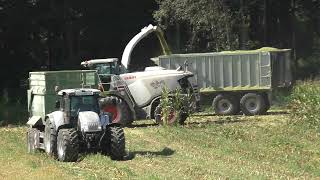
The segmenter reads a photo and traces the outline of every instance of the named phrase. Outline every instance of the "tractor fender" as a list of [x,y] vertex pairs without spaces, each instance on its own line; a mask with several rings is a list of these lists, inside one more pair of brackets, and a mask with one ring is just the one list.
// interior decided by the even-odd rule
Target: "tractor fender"
[[58,131],[60,127],[66,124],[64,121],[64,116],[62,111],[55,111],[49,114],[47,114],[46,119],[47,122],[49,120],[52,124],[54,127],[56,131]]

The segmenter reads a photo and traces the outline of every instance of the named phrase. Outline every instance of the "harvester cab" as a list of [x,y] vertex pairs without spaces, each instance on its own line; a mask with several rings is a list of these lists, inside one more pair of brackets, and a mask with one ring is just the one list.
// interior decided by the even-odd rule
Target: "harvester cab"
[[106,59],[97,59],[80,62],[82,66],[91,70],[96,70],[99,76],[103,90],[109,90],[110,88],[111,76],[114,75],[118,75],[124,70],[121,70],[121,65],[119,65],[118,60],[117,58],[110,58]]

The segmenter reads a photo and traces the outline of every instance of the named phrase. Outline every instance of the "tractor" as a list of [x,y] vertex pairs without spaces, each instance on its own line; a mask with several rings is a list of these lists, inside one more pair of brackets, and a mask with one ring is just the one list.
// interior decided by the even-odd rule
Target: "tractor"
[[[99,103],[98,105],[100,91],[96,89],[82,88],[77,89],[66,89],[58,91],[57,95],[58,99],[55,104],[56,110],[48,114],[46,114],[44,119],[34,116],[29,119],[28,123],[30,127],[27,133],[27,142],[28,152],[31,153],[38,149],[43,149],[49,155],[54,157],[63,162],[73,162],[78,160],[79,153],[88,152],[99,152],[110,155],[111,159],[120,160],[125,156],[125,139],[124,132],[120,125],[112,122],[110,114],[104,112],[100,112]],[[32,103],[35,106],[40,103],[34,99]]]

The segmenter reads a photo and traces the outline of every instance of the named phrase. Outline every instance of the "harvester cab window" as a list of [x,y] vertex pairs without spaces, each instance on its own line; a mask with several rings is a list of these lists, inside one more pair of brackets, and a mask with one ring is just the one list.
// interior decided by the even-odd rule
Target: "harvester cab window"
[[97,69],[98,74],[115,74],[116,72],[114,63],[105,63],[103,64],[96,64],[95,66],[96,71]]

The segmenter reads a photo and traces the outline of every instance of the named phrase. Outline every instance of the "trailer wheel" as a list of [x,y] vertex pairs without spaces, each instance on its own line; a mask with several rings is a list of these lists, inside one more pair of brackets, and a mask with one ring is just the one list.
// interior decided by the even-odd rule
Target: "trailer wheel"
[[110,143],[109,146],[109,153],[112,160],[122,160],[124,157],[126,153],[125,152],[125,139],[124,132],[122,128],[118,126],[108,126],[106,130],[109,138],[108,138]]
[[243,113],[248,116],[258,115],[263,114],[265,113],[267,109],[267,105],[262,95],[254,93],[247,93],[241,98],[240,102],[240,106]]
[[74,162],[78,159],[79,149],[79,139],[78,132],[74,129],[60,129],[58,133],[57,144],[57,150],[58,158],[60,161],[67,162]]
[[214,109],[216,114],[221,115],[233,115],[237,114],[240,110],[239,105],[237,98],[234,97],[229,95],[223,94],[218,94],[214,99],[212,105]]
[[36,150],[35,141],[34,136],[35,138],[35,134],[39,131],[35,128],[29,128],[27,132],[27,138],[26,136],[27,144],[27,152],[30,153],[30,154],[35,152]]
[[57,135],[55,129],[53,125],[48,118],[45,124],[45,128],[44,141],[45,151],[49,156],[53,156],[56,157],[56,151],[57,139]]
[[119,98],[114,96],[109,96],[100,100],[100,107],[104,112],[108,112],[112,114],[112,123],[118,123],[123,125],[124,126],[128,126],[132,123],[132,119],[130,113],[128,105],[127,106],[126,102]]

